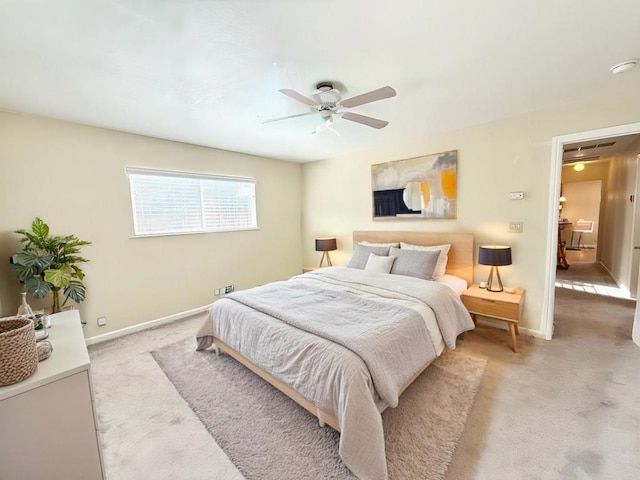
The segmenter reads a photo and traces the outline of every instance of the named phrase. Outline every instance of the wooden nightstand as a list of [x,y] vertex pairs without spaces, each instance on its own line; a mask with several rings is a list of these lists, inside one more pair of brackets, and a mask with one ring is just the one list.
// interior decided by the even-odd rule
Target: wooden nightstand
[[481,288],[477,285],[473,285],[460,295],[466,308],[472,315],[475,324],[476,321],[476,314],[507,322],[511,336],[513,352],[517,353],[517,344],[516,335],[519,335],[518,324],[522,316],[524,300],[524,290],[520,288],[516,289],[514,293],[498,292],[492,292]]
[[321,267],[303,267],[303,273],[307,273],[318,269]]

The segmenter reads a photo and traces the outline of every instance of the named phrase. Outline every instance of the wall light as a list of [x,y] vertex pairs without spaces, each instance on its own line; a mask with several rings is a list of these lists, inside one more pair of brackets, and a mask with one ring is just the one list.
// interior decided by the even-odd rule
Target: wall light
[[576,163],[573,167],[574,170],[578,172],[583,171],[585,167],[586,166],[582,163]]

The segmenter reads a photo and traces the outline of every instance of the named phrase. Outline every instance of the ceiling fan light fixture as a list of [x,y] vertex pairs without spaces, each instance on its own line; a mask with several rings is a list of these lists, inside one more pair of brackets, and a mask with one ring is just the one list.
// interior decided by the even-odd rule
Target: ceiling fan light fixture
[[[308,115],[319,114],[323,120],[327,120],[333,114],[340,115],[343,119],[377,129],[385,128],[390,122],[351,112],[343,112],[344,108],[351,108],[396,96],[397,92],[392,87],[387,86],[358,95],[345,100],[341,100],[341,93],[329,82],[321,82],[316,85],[317,91],[312,94],[313,99],[299,93],[291,89],[284,89],[278,90],[283,94],[310,107],[310,113],[297,114],[266,120],[262,124]],[[323,126],[330,129],[328,125]]]
[[610,67],[611,72],[615,75],[625,73],[633,69],[640,63],[640,59],[636,58],[634,59],[630,59],[616,64]]
[[329,82],[322,82],[318,83],[316,87],[317,91],[313,96],[320,104],[325,104],[331,106],[336,104],[341,98],[340,92],[334,88],[333,84]]

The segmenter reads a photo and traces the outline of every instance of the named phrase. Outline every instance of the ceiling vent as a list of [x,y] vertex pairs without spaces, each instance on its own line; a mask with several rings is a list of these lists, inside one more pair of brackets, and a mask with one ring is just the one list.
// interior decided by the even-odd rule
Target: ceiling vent
[[592,155],[594,156],[584,157],[575,157],[564,159],[563,160],[563,164],[583,163],[583,162],[596,160],[600,159],[600,155]]
[[564,149],[565,154],[566,153],[580,151],[592,149],[597,148],[605,148],[613,146],[617,142],[613,141],[612,142],[608,142],[589,145]]

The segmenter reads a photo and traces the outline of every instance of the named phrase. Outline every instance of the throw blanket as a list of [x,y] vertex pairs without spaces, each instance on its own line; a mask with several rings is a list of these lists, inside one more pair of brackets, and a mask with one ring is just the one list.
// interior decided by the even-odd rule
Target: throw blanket
[[437,322],[446,344],[449,349],[455,349],[457,336],[461,333],[474,328],[473,320],[455,292],[446,285],[405,276],[374,273],[352,268],[340,267],[333,267],[314,271],[294,278],[301,280],[312,280],[328,283],[338,284],[359,289],[372,287],[367,290],[377,292],[381,297],[392,298],[403,298],[410,297],[429,306],[434,312]]
[[[454,349],[456,336],[463,331],[472,329],[474,324],[459,299],[448,287],[418,279],[337,267],[333,267],[295,277],[290,280],[237,293],[220,300],[212,306],[209,318],[198,331],[198,349],[208,348],[215,336],[293,388],[320,408],[336,415],[340,425],[340,455],[344,462],[360,479],[387,479],[382,423],[377,395],[388,405],[396,405],[399,390],[417,370],[435,356],[434,348],[423,319],[415,312],[424,310],[424,304],[431,305],[447,346]],[[382,341],[377,347],[368,341]],[[406,308],[412,304],[420,308]],[[393,344],[393,337],[401,344]]]
[[[421,367],[437,355],[423,319],[418,313],[408,308],[359,297],[352,294],[333,290],[326,290],[298,281],[274,283],[229,295],[228,298],[274,317],[292,326],[342,345],[357,354],[366,364],[371,374],[376,392],[390,407],[396,407],[401,389]],[[399,354],[402,349],[417,353],[410,356]]]

